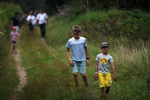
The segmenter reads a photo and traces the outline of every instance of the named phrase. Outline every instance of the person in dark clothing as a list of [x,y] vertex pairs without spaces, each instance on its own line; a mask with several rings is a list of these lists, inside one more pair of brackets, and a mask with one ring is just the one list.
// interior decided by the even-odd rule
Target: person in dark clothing
[[16,28],[17,33],[19,30],[19,18],[18,13],[15,13],[13,17],[11,19],[11,25],[12,29],[13,27],[17,27]]

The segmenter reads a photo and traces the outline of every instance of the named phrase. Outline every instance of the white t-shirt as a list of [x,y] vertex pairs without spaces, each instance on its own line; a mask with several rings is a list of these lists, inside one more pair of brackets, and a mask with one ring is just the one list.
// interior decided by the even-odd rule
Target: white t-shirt
[[36,18],[38,20],[39,24],[43,24],[46,23],[46,20],[48,17],[46,13],[40,14],[42,13],[39,13]]
[[104,55],[101,53],[97,55],[95,60],[98,61],[98,72],[103,73],[109,73],[110,72],[109,68],[109,64],[112,62],[114,62],[112,56],[111,57],[108,53],[108,55]]
[[73,37],[70,39],[69,39],[66,45],[67,48],[71,48],[72,54],[72,60],[77,61],[85,61],[86,60],[85,57],[85,47],[87,47],[87,43],[86,38],[82,37],[78,38],[80,39],[76,39]]
[[30,18],[33,25],[37,22],[36,21],[35,16],[33,15],[28,15],[26,21],[27,19],[28,24],[29,23]]

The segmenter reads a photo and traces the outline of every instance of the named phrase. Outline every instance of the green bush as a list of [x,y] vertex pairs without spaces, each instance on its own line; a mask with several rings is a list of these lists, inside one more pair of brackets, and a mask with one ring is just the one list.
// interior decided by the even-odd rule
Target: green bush
[[11,17],[13,17],[15,12],[19,12],[22,13],[22,10],[20,6],[18,5],[16,5],[12,3],[12,4],[0,2],[0,27],[1,25],[0,30],[0,32],[4,33],[5,35],[0,34],[0,90],[1,88],[0,95],[0,100],[6,100],[10,99],[11,93],[14,89],[14,87],[18,84],[19,80],[18,76],[16,74],[15,70],[13,69],[15,65],[15,64],[14,60],[13,62],[11,56],[9,55],[10,53],[10,35],[9,35],[12,30],[11,27],[10,22],[11,24]]
[[106,13],[99,13],[98,11],[96,15],[95,13],[95,17],[84,18],[80,19],[79,25],[80,24],[84,31],[84,35],[88,38],[90,39],[92,37],[96,39],[97,38],[101,36],[101,35],[105,36],[116,37],[120,37],[122,36],[127,37],[131,40],[133,40],[142,39],[146,41],[150,36],[149,31],[150,33],[150,28],[149,30],[150,24],[150,16],[148,13],[140,11],[141,10],[127,11],[110,10]]

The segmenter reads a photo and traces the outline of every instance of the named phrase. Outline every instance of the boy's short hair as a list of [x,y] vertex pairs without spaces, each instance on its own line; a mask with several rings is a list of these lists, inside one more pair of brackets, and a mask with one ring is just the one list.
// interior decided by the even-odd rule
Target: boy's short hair
[[109,44],[106,42],[102,42],[100,46],[100,47],[104,47],[105,46],[109,47]]
[[72,33],[73,31],[77,33],[81,32],[81,27],[78,25],[74,25],[72,28]]

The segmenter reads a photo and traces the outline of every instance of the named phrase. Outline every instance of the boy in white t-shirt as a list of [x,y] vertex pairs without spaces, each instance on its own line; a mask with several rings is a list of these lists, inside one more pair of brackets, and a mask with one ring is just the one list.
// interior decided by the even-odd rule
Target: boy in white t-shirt
[[99,83],[101,89],[103,100],[107,99],[105,97],[104,88],[106,84],[106,94],[110,91],[111,83],[112,83],[111,76],[109,68],[109,64],[111,64],[112,69],[114,77],[113,75],[113,78],[115,82],[117,78],[116,79],[116,74],[114,65],[113,61],[114,63],[112,56],[111,57],[108,53],[109,48],[109,44],[106,42],[102,42],[100,48],[101,46],[102,53],[101,53],[96,56],[96,60],[95,73],[95,79],[99,78],[98,79]]
[[[87,62],[87,66],[89,66],[89,62],[88,59],[89,61],[88,54],[87,43],[86,38],[79,36],[81,33],[81,27],[79,25],[75,25],[72,27],[72,31],[73,37],[69,39],[66,45],[67,49],[66,50],[66,54],[69,60],[70,67],[71,65],[73,69],[74,80],[75,82],[75,86],[78,86],[78,69],[79,67],[79,72],[82,76],[84,82],[87,87],[88,85],[86,73],[86,66],[85,61]],[[72,52],[72,60],[69,53],[69,52],[70,48]],[[86,59],[85,57],[86,55]]]

